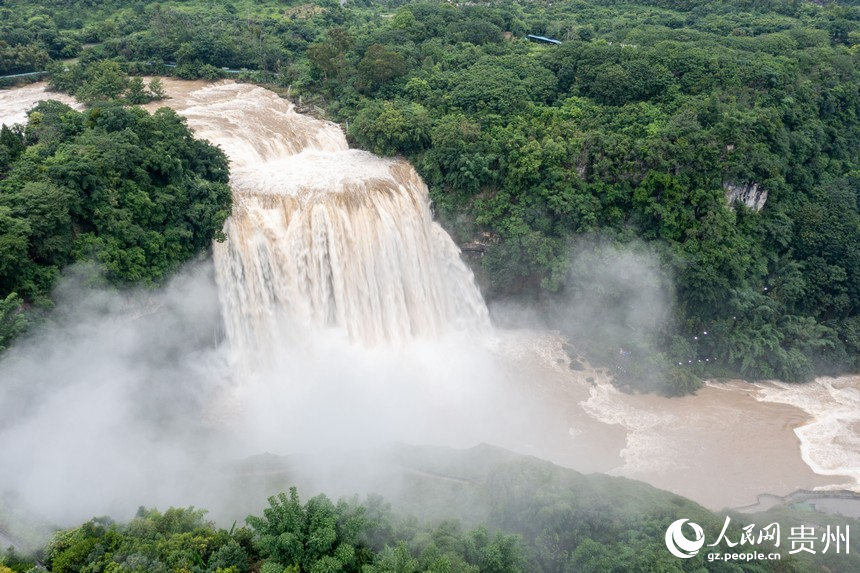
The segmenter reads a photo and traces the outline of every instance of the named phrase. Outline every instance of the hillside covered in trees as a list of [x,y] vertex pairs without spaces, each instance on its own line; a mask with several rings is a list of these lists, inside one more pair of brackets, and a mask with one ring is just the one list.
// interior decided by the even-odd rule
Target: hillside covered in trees
[[[561,573],[565,572],[624,573],[633,571],[785,573],[827,571],[834,573],[857,571],[859,557],[853,551],[796,553],[786,539],[793,526],[858,525],[855,520],[783,509],[766,514],[732,514],[724,537],[717,538],[727,519],[690,501],[639,482],[602,475],[584,475],[536,459],[485,446],[462,451],[403,446],[394,453],[404,472],[405,491],[392,503],[378,495],[334,501],[322,494],[303,500],[295,488],[269,498],[266,507],[226,530],[205,519],[205,511],[193,508],[171,508],[163,512],[142,507],[127,524],[104,517],[95,518],[77,527],[56,532],[48,544],[34,552],[12,551],[0,556],[0,573],[28,571],[35,562],[55,573],[102,571],[217,573],[350,573]],[[664,543],[666,528],[676,519],[688,519],[703,527],[709,546],[690,559],[680,559],[669,554]],[[783,531],[779,548],[767,542],[738,545],[744,527],[758,528],[778,522]],[[706,557],[709,553],[755,553],[781,553],[781,559],[726,562]],[[285,461],[267,459],[264,471],[283,470]],[[243,473],[244,479],[255,484],[253,474]]]
[[[549,310],[579,296],[590,296],[608,315],[589,324],[589,337],[578,337],[579,325],[559,324],[584,351],[617,368],[618,379],[642,389],[681,393],[697,388],[697,377],[731,375],[805,381],[814,375],[858,370],[860,359],[860,8],[855,1],[813,3],[797,0],[578,0],[555,2],[353,2],[195,1],[143,2],[69,0],[5,1],[0,8],[0,74],[49,69],[55,87],[75,92],[108,59],[130,74],[173,74],[185,78],[232,77],[271,84],[326,110],[327,116],[345,124],[354,143],[379,154],[408,156],[428,183],[439,218],[460,243],[470,243],[481,256],[472,260],[489,299],[517,298]],[[591,270],[607,249],[630,249],[657,260],[660,272],[654,284],[633,284],[594,289]],[[147,272],[107,255],[113,248],[84,232],[74,253],[94,249],[124,278],[147,278],[165,272],[180,256],[165,255]],[[671,292],[672,310],[658,324],[629,321],[628,308],[640,289]],[[591,265],[578,264],[571,254],[582,244],[600,246]],[[559,38],[561,45],[534,44],[524,39],[527,33]],[[208,214],[201,224],[211,231],[214,219]],[[29,298],[42,286],[18,293]]]
[[[0,132],[0,350],[26,327],[27,320],[52,305],[49,296],[62,268],[75,261],[98,261],[101,276],[115,285],[158,284],[182,263],[208,248],[213,238],[218,236],[232,204],[225,154],[210,144],[193,138],[183,119],[166,107],[151,115],[142,109],[124,107],[120,102],[95,105],[83,114],[55,101],[42,102],[30,111],[26,128],[3,126]],[[25,301],[32,312],[20,312]]]

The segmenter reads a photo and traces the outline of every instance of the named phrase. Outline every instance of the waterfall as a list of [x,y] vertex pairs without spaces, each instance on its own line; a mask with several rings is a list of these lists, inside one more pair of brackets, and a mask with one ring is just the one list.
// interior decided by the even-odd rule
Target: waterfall
[[408,163],[350,149],[339,126],[295,113],[291,104],[265,89],[241,84],[220,84],[193,91],[183,112],[197,133],[222,147],[230,158],[234,208],[225,230],[227,241],[215,244],[214,255],[231,355],[253,361],[293,337],[328,328],[339,330],[351,341],[366,345],[401,344],[418,337],[437,337],[449,330],[481,330],[489,325],[488,312],[468,267],[461,260],[457,246],[431,216],[427,187]]

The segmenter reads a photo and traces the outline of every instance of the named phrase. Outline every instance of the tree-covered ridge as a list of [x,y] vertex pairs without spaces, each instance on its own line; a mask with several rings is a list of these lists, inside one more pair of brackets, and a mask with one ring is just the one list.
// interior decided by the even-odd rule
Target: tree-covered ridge
[[[499,572],[514,573],[523,570],[522,547],[517,537],[481,528],[465,532],[457,522],[443,523],[434,528],[420,529],[415,522],[395,520],[388,505],[379,496],[371,496],[365,503],[343,500],[334,503],[322,494],[302,503],[293,487],[289,493],[272,496],[262,516],[248,516],[248,527],[220,529],[204,518],[206,511],[190,508],[171,508],[163,513],[153,509],[140,508],[135,518],[127,524],[117,523],[106,517],[92,519],[79,527],[56,533],[48,546],[34,556],[50,571],[56,573],[74,573],[86,571],[128,571],[144,573],[184,572],[189,573],[300,573],[393,573],[442,572],[457,573]],[[30,571],[35,560],[13,551],[0,559],[0,572],[4,571],[4,561],[11,571]]]
[[[709,530],[722,526],[716,517],[690,503],[661,506],[663,494],[639,503],[633,514],[623,515],[597,500],[581,500],[567,492],[554,492],[546,485],[542,491],[515,496],[509,506],[499,506],[496,512],[504,518],[500,530],[481,526],[466,531],[457,519],[423,524],[412,518],[397,517],[380,496],[333,502],[323,493],[302,503],[295,488],[270,498],[262,516],[248,516],[245,527],[232,526],[228,532],[205,519],[206,511],[193,508],[171,508],[164,512],[141,507],[131,521],[121,524],[107,517],[94,518],[78,527],[57,532],[48,545],[30,556],[11,549],[0,557],[0,573],[47,571],[54,573],[111,572],[158,573],[529,573],[661,571],[671,573],[686,571],[739,571],[757,572],[849,571],[856,561],[844,553],[822,559],[801,559],[784,552],[780,560],[726,564],[699,556],[684,561],[669,554],[664,543],[665,530],[675,515],[686,514]],[[730,538],[740,539],[740,521],[737,516],[726,534]],[[708,551],[738,551],[724,542]],[[756,548],[760,552],[778,550],[767,543]]]
[[151,115],[140,108],[127,108],[118,103],[104,103],[81,113],[53,100],[40,103],[29,112],[27,126],[3,126],[0,132],[0,302],[0,336],[0,347],[24,326],[18,309],[22,300],[44,306],[62,268],[73,261],[97,260],[113,284],[158,283],[181,264],[206,248],[219,233],[231,207],[227,159],[217,147],[193,137],[183,118],[165,107]]
[[[615,365],[622,378],[639,387],[680,393],[696,387],[696,376],[735,375],[803,380],[815,374],[857,370],[860,365],[860,217],[858,206],[860,9],[855,2],[810,3],[797,0],[685,0],[450,3],[423,0],[406,2],[230,2],[92,3],[82,2],[7,2],[8,45],[51,53],[50,37],[72,38],[81,43],[79,76],[102,59],[113,59],[131,73],[168,72],[184,77],[220,77],[222,67],[248,68],[242,77],[278,84],[323,106],[330,116],[349,124],[352,141],[378,153],[407,155],[428,182],[441,220],[460,242],[480,242],[479,272],[488,297],[527,297],[546,305],[589,295],[625,323],[621,329],[590,325],[588,337],[577,337],[580,325],[558,324],[596,358]],[[591,289],[592,272],[572,260],[571,251],[585,242],[610,249],[632,245],[658,259],[663,281],[655,289],[672,292],[675,304],[665,320],[646,328],[627,322],[621,311],[631,300],[626,289]],[[562,46],[538,46],[523,39],[527,33],[557,37]],[[756,210],[726,199],[743,194]],[[53,69],[61,80],[66,67]]]
[[[395,461],[374,466],[384,480],[402,471],[388,502],[378,495],[333,501],[324,493],[303,501],[295,488],[270,497],[261,512],[255,504],[243,528],[235,523],[226,531],[205,520],[205,512],[195,508],[159,510],[140,508],[130,523],[117,523],[105,516],[55,534],[46,547],[24,556],[23,552],[0,555],[0,565],[26,572],[35,560],[51,571],[82,572],[263,572],[458,573],[681,572],[748,573],[855,572],[860,565],[855,539],[849,552],[792,553],[791,528],[798,526],[856,528],[859,521],[811,511],[781,508],[758,514],[731,513],[711,512],[689,500],[637,481],[597,474],[586,475],[529,457],[485,445],[462,451],[433,447],[398,446],[380,459],[365,451],[360,458]],[[279,488],[269,479],[275,469],[287,485],[295,459],[266,456],[264,461],[249,459],[241,464],[241,483],[251,491]],[[702,526],[708,545],[688,560],[675,557],[666,549],[666,528],[680,518]],[[782,559],[726,562],[708,559],[708,552],[752,553],[780,552]],[[755,531],[774,523],[781,524],[779,547],[765,540],[740,544],[743,531]],[[347,476],[354,461],[338,461]]]

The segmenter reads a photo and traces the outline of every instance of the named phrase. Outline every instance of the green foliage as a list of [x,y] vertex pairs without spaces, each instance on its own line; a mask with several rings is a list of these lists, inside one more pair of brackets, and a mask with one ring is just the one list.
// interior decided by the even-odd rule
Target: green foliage
[[261,555],[272,559],[284,567],[315,572],[359,570],[358,554],[362,548],[358,534],[365,526],[362,507],[356,511],[347,504],[343,503],[336,506],[324,496],[315,497],[302,506],[295,488],[291,488],[289,498],[284,494],[269,498],[270,507],[265,510],[263,517],[248,517],[247,522],[258,537],[258,545]]
[[431,122],[427,111],[420,103],[410,103],[399,100],[394,102],[371,103],[358,114],[351,128],[350,134],[365,147],[378,154],[385,155],[408,152],[418,152],[427,147],[430,141]]
[[517,573],[524,570],[524,556],[518,537],[499,532],[491,535],[484,527],[463,534],[456,523],[447,523],[426,532],[409,528],[399,532],[392,524],[392,516],[387,508],[381,505],[381,500],[372,498],[364,505],[342,500],[335,505],[323,495],[313,498],[303,505],[299,500],[296,488],[291,488],[289,496],[283,493],[269,499],[269,506],[261,517],[249,516],[247,522],[256,534],[255,545],[263,558],[268,559],[264,566],[274,571],[307,571],[311,572],[358,571],[366,573],[437,571]]
[[59,573],[87,570],[98,571],[185,571],[189,573],[223,571],[246,572],[250,568],[249,556],[242,543],[247,544],[246,529],[231,533],[215,529],[213,524],[204,520],[205,511],[188,508],[171,508],[162,514],[156,510],[141,508],[135,518],[127,524],[117,524],[107,518],[93,519],[78,528],[57,533],[46,549],[46,564],[50,570]]
[[128,82],[126,99],[132,104],[142,104],[148,102],[148,95],[146,92],[146,88],[142,79],[138,77],[133,77]]
[[359,63],[356,87],[361,91],[367,93],[375,92],[389,81],[404,74],[406,70],[404,58],[396,51],[379,44],[372,44],[367,49]]
[[[159,78],[153,78],[147,88],[140,76],[129,78],[119,63],[111,60],[99,60],[85,65],[59,63],[50,65],[50,88],[56,91],[62,91],[76,96],[76,98],[88,104],[103,103],[114,100],[121,100],[131,104],[142,104],[165,98],[163,87]],[[199,70],[201,78],[211,74],[207,69]],[[216,70],[214,76],[206,79],[217,79],[220,75],[220,70]]]
[[125,108],[118,104],[101,104],[81,114],[58,102],[47,101],[31,109],[26,129],[4,127],[0,134],[0,148],[7,161],[0,175],[0,302],[0,347],[5,347],[14,335],[20,333],[27,321],[21,311],[21,299],[44,306],[61,269],[72,261],[93,259],[101,263],[108,279],[116,284],[160,282],[185,261],[206,249],[219,232],[231,206],[231,195],[227,182],[227,162],[222,152],[207,143],[193,139],[183,119],[166,107],[151,115],[142,110]]
[[135,518],[127,524],[118,524],[107,518],[96,518],[79,527],[57,533],[45,550],[48,570],[58,573],[85,571],[184,571],[190,573],[244,573],[251,571],[330,573],[338,572],[377,573],[392,571],[444,571],[468,573],[517,573],[524,571],[525,557],[518,537],[499,532],[491,534],[485,527],[463,533],[457,524],[447,523],[436,529],[395,528],[396,520],[379,498],[371,498],[364,504],[342,500],[335,504],[322,494],[302,504],[294,487],[289,493],[271,497],[262,517],[249,516],[247,520],[252,529],[239,528],[228,532],[204,520],[205,510],[171,508],[162,514],[154,509],[140,508]]
[[35,564],[35,560],[30,556],[19,553],[15,548],[10,546],[6,549],[4,554],[0,554],[0,573],[26,573],[34,570]]
[[76,90],[75,95],[83,101],[87,103],[117,99],[130,86],[118,63],[108,60],[104,60],[92,64],[86,67],[82,85]]
[[[412,449],[402,451],[407,467],[425,470],[415,473],[410,489],[417,495],[411,502],[439,514],[450,514],[453,519],[425,522],[398,516],[377,495],[360,504],[356,499],[332,502],[323,494],[301,503],[295,488],[271,498],[262,516],[249,516],[247,528],[218,529],[204,519],[205,512],[193,508],[159,511],[141,508],[131,522],[122,525],[105,518],[94,519],[79,527],[57,533],[46,549],[44,561],[49,571],[182,571],[190,573],[304,572],[407,573],[551,573],[567,571],[726,571],[725,564],[707,560],[708,551],[735,552],[724,539],[717,547],[681,561],[669,553],[664,542],[667,526],[681,517],[701,525],[710,541],[723,529],[725,513],[713,513],[688,500],[635,481],[595,474],[587,475],[483,445],[468,452]],[[761,552],[782,551],[782,560],[736,563],[731,572],[854,570],[858,561],[852,554],[839,554],[822,562],[818,554],[805,561],[787,553],[789,549],[759,542],[754,549]],[[809,523],[809,512],[798,515],[782,510],[772,515],[731,514],[725,537],[736,544],[745,525],[779,522],[784,533],[800,523]],[[488,525],[466,529],[454,518],[477,518]],[[446,476],[469,484],[454,488],[446,487],[438,476]],[[856,521],[832,517],[844,525]]]
[[160,100],[165,98],[166,94],[161,79],[156,77],[151,79],[148,85],[149,97],[155,100]]

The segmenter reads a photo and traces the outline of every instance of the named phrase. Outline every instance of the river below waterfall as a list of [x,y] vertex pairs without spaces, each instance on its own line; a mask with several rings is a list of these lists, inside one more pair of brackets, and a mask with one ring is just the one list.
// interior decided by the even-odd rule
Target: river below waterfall
[[[799,489],[860,487],[860,377],[822,378],[808,384],[710,382],[694,396],[673,398],[619,393],[601,368],[571,369],[559,334],[538,330],[492,329],[485,305],[451,238],[431,218],[426,188],[409,163],[349,149],[339,126],[295,113],[291,104],[268,90],[249,84],[190,82],[166,78],[163,83],[170,99],[147,105],[151,110],[166,104],[185,116],[196,134],[220,146],[230,158],[235,207],[225,230],[227,241],[214,245],[214,271],[227,342],[218,351],[229,352],[230,373],[206,401],[203,424],[222,438],[232,436],[244,452],[292,453],[304,445],[365,439],[414,442],[468,447],[483,440],[586,472],[598,471],[638,479],[693,499],[712,509],[752,504],[760,493],[783,495]],[[23,111],[42,98],[70,99],[45,92],[44,83],[0,91],[0,123],[22,121]],[[0,448],[11,443],[10,432],[0,424]]]

